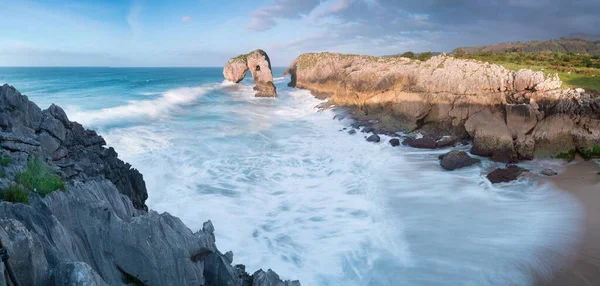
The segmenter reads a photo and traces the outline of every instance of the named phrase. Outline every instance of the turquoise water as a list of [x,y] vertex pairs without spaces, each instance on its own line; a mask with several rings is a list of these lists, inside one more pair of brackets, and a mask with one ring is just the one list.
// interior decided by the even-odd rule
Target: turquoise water
[[[304,285],[528,285],[533,283],[533,273],[549,274],[573,249],[580,237],[581,208],[575,199],[531,178],[508,184],[492,186],[485,178],[486,172],[500,165],[484,160],[483,165],[452,172],[441,171],[436,156],[448,150],[424,151],[405,147],[391,148],[385,136],[380,144],[367,143],[361,133],[353,136],[340,131],[350,125],[350,120],[333,120],[333,111],[316,108],[321,102],[305,91],[289,88],[280,68],[274,70],[279,97],[275,99],[258,99],[253,97],[251,78],[238,85],[224,82],[220,68],[151,69],[143,68],[0,68],[0,82],[13,85],[42,108],[54,103],[63,106],[70,118],[99,131],[120,155],[143,173],[148,187],[150,208],[160,212],[166,211],[181,218],[192,230],[198,230],[208,218],[215,222],[217,243],[222,251],[234,251],[234,263],[245,263],[251,272],[261,267],[274,269],[284,278],[301,280]],[[560,161],[537,161],[526,164],[533,172],[549,166],[559,171],[564,165]]]

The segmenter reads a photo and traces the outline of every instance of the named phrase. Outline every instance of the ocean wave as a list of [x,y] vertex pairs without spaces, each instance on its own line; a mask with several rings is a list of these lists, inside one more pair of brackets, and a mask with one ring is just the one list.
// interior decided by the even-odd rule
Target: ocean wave
[[67,110],[72,119],[86,126],[98,127],[107,124],[125,121],[141,121],[165,118],[171,117],[172,113],[183,106],[194,102],[207,93],[218,88],[214,85],[204,85],[206,86],[180,88],[169,90],[163,93],[159,98],[148,100],[129,101],[129,103],[125,105],[97,110],[82,110],[75,108]]

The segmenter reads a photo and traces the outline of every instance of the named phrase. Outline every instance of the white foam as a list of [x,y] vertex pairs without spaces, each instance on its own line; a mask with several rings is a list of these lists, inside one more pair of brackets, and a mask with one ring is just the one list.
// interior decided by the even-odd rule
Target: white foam
[[[352,136],[340,131],[349,122],[333,120],[334,112],[315,108],[322,102],[310,96],[310,92],[278,86],[279,97],[274,100],[254,99],[251,85],[238,85],[228,89],[221,103],[206,107],[198,104],[193,113],[215,115],[208,120],[191,121],[185,125],[156,122],[143,126],[110,129],[104,134],[109,144],[122,151],[121,156],[143,172],[149,191],[148,205],[156,211],[167,211],[180,218],[194,231],[201,228],[204,221],[212,219],[216,228],[217,243],[222,252],[233,250],[236,263],[245,263],[249,272],[272,267],[285,279],[300,279],[303,285],[524,285],[531,283],[531,269],[542,271],[556,268],[556,260],[545,259],[545,253],[565,258],[572,250],[580,235],[577,222],[582,212],[574,199],[547,186],[539,188],[527,181],[504,185],[490,185],[481,166],[449,172],[442,171],[436,156],[445,150],[426,151],[403,147],[392,148],[384,135],[380,144],[367,143],[361,133]],[[170,101],[166,96],[165,102],[188,102],[192,96]],[[483,168],[493,168],[495,163],[484,161]]]
[[201,86],[199,87],[179,88],[164,92],[160,98],[151,100],[131,101],[125,105],[97,110],[92,111],[75,109],[67,110],[71,119],[80,123],[86,126],[94,127],[98,127],[108,123],[139,120],[141,121],[164,118],[168,118],[175,110],[184,105],[191,104],[209,91],[216,88],[213,86]]

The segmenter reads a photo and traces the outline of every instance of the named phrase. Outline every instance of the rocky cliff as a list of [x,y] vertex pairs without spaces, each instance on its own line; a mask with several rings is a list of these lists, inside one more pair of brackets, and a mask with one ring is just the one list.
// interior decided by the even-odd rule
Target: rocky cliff
[[248,54],[238,56],[229,60],[225,67],[224,66],[223,74],[226,79],[232,82],[238,83],[243,80],[249,69],[251,71],[255,85],[256,97],[276,97],[277,95],[275,86],[274,86],[270,60],[265,51],[261,50],[256,50]]
[[[62,109],[54,105],[43,111],[12,87],[4,84],[0,89],[0,187],[3,199],[0,203],[0,238],[11,254],[10,261],[21,285],[252,285],[299,285],[299,282],[283,281],[272,271],[258,271],[252,275],[247,274],[243,265],[232,266],[233,256],[231,252],[221,254],[215,244],[214,227],[209,220],[202,229],[192,233],[178,218],[165,213],[161,214],[147,209],[145,202],[147,194],[142,175],[129,165],[119,160],[114,149],[104,147],[105,142],[102,137],[74,122],[70,122]],[[55,191],[42,198],[37,190],[30,190],[28,196],[29,204],[6,202],[8,191],[29,167],[28,163],[32,157],[40,158],[65,184],[65,191]],[[0,265],[0,285],[7,285],[4,275],[4,265]]]
[[510,71],[500,66],[471,60],[463,60],[444,55],[436,56],[424,62],[400,57],[377,57],[323,53],[302,54],[293,61],[287,72],[291,75],[290,86],[311,90],[315,96],[328,98],[331,104],[348,107],[358,120],[375,120],[374,131],[382,133],[401,131],[422,133],[434,140],[438,140],[447,135],[457,138],[469,138],[474,141],[471,153],[490,157],[495,160],[509,162],[541,156],[570,155],[577,151],[586,156],[600,155],[600,99],[581,90],[561,89],[561,82],[557,75],[547,75],[529,70]]

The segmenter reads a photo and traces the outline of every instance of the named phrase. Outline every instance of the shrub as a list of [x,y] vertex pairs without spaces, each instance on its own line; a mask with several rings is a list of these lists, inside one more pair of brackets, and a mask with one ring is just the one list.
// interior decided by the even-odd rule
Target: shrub
[[417,59],[421,61],[425,61],[429,60],[432,56],[432,53],[430,52],[426,52],[424,53],[420,53],[417,57]]
[[22,185],[29,190],[38,193],[43,197],[57,190],[65,191],[65,185],[61,178],[54,173],[42,160],[37,157],[29,157],[27,164],[27,168],[24,172],[16,174],[15,179],[17,183]]
[[14,184],[11,184],[7,190],[3,190],[2,193],[2,199],[9,202],[16,203],[20,203],[29,204],[28,193],[28,192],[23,186]]
[[409,59],[413,59],[415,58],[415,54],[411,51],[409,51],[404,53],[400,56],[402,57],[411,58]]

